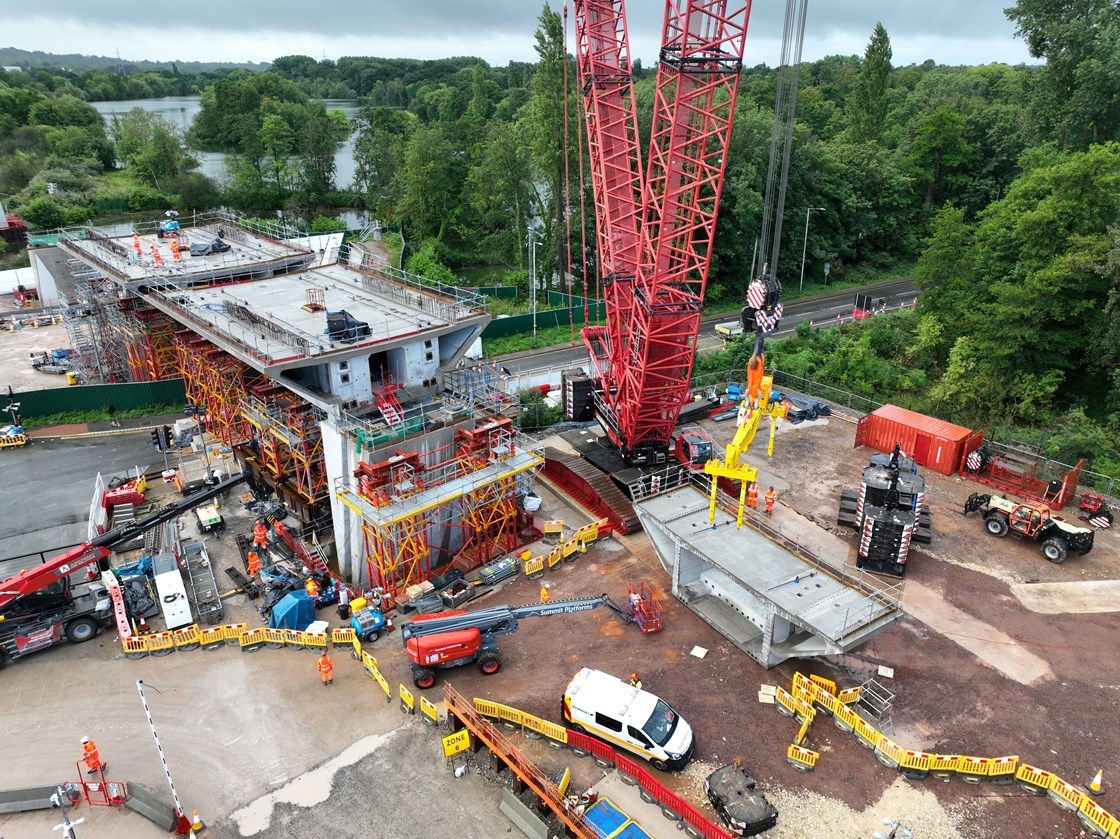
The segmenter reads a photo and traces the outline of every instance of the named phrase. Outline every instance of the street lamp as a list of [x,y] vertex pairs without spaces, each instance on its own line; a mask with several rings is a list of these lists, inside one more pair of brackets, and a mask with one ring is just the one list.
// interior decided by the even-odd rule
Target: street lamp
[[810,215],[812,211],[824,211],[826,208],[814,207],[809,207],[806,211],[806,219],[803,243],[803,253],[801,263],[801,271],[799,287],[799,295],[803,288],[805,265],[807,250],[807,236],[808,232]]
[[537,323],[536,316],[537,312],[536,299],[536,249],[537,243],[536,232],[536,228],[530,226],[527,237],[527,245],[529,249],[530,263],[530,305],[532,316],[532,328],[533,346],[536,346],[537,330]]

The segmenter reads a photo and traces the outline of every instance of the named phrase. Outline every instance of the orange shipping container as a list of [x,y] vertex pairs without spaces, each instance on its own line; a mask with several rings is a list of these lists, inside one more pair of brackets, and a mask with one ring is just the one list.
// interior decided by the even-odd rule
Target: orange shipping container
[[892,452],[897,441],[901,446],[904,454],[920,465],[947,475],[955,473],[960,466],[971,430],[893,405],[885,405],[860,419],[857,428],[855,446],[864,445],[883,452]]

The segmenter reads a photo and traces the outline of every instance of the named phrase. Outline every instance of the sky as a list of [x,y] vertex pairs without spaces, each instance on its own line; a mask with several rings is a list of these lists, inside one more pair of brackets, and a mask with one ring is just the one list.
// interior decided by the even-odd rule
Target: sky
[[[119,0],[41,0],[10,9],[0,33],[0,45],[59,54],[119,55],[125,60],[266,62],[285,55],[307,55],[317,59],[351,56],[430,58],[477,55],[495,67],[514,61],[536,61],[534,33],[543,3],[526,0],[306,0],[201,0],[165,5]],[[899,0],[815,0],[809,3],[803,60],[812,61],[828,55],[862,55],[877,21],[884,25],[892,42],[894,67],[931,60],[942,65],[1036,62],[1001,10],[1012,0],[942,0],[922,3]],[[785,4],[775,0],[754,0],[748,32],[745,65],[778,64]],[[629,0],[626,5],[632,54],[648,67],[656,61],[664,3],[657,0]],[[550,0],[551,9],[563,11],[563,0]],[[569,51],[573,45],[571,17],[569,12]]]

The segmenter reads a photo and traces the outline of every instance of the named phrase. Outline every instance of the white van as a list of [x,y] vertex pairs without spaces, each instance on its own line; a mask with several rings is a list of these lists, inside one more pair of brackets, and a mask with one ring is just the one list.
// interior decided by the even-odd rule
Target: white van
[[691,727],[679,714],[660,698],[606,673],[584,667],[573,678],[564,692],[562,703],[562,716],[571,728],[598,737],[620,748],[648,759],[659,770],[680,770],[688,764],[694,752],[695,743]]

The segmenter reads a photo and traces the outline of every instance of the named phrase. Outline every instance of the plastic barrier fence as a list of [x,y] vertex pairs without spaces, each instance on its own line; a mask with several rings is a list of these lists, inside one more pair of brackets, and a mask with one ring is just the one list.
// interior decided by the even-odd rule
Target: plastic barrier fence
[[424,723],[436,727],[439,723],[439,715],[437,707],[421,695],[419,702],[420,705],[421,719]]
[[[610,535],[611,531],[609,519],[604,519],[581,527],[565,541],[545,554],[534,557],[526,557],[523,561],[524,576],[535,578],[578,554],[586,551],[588,545],[593,543],[598,539]],[[545,535],[556,535],[560,532],[553,526],[559,524],[562,528],[563,522],[545,522]]]
[[415,714],[415,698],[411,692],[402,683],[399,687],[400,707],[402,712],[409,715]]
[[194,649],[199,646],[199,637],[200,631],[198,625],[192,625],[173,631],[172,638],[174,645],[177,650],[187,650]]
[[994,758],[968,755],[939,755],[907,750],[881,733],[848,707],[859,699],[859,687],[836,692],[836,684],[822,678],[794,673],[789,693],[778,687],[775,692],[775,708],[785,716],[801,718],[802,725],[787,753],[787,760],[798,770],[807,771],[815,767],[819,754],[802,746],[813,717],[804,714],[803,709],[816,707],[833,714],[836,727],[842,731],[851,731],[861,746],[873,750],[876,758],[882,765],[897,770],[907,778],[920,781],[930,776],[947,781],[956,777],[969,784],[1017,784],[1023,791],[1036,795],[1045,795],[1059,808],[1076,814],[1084,831],[1104,839],[1120,839],[1120,819],[1095,803],[1088,794],[1054,774],[1020,761],[1018,754]]
[[150,654],[154,656],[159,656],[166,655],[174,651],[174,644],[171,631],[157,632],[147,635],[147,647]]

